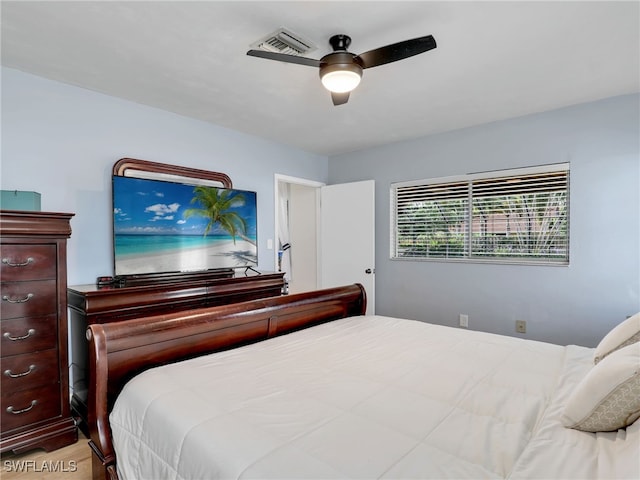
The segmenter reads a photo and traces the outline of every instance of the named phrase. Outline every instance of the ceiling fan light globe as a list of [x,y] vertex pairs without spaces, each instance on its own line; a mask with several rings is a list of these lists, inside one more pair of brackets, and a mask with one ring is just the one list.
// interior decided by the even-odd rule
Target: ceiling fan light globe
[[335,70],[324,74],[321,79],[323,86],[328,90],[335,93],[343,93],[350,92],[356,88],[360,82],[361,76],[356,72],[349,70]]

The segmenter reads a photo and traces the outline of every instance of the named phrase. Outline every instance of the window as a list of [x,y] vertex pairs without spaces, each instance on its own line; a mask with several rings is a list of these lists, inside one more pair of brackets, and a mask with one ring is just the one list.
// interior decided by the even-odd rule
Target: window
[[422,259],[487,261],[505,263],[526,263],[569,264],[569,201],[569,164],[547,166],[470,175],[449,178],[396,183],[391,185],[392,217],[391,259]]

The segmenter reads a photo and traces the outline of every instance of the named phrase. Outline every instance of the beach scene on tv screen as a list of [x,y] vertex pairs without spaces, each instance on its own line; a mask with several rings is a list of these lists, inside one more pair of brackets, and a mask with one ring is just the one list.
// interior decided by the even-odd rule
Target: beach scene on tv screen
[[257,266],[257,205],[255,192],[198,185],[191,185],[155,180],[113,176],[113,218],[115,275],[125,275],[155,273],[200,271],[214,269]]

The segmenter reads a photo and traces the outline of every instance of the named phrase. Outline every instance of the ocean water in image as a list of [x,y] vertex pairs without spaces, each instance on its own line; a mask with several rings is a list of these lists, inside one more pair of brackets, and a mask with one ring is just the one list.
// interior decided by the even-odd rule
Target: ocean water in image
[[[233,237],[229,235],[210,235],[206,236],[198,235],[135,235],[117,234],[115,237],[115,253],[116,257],[166,253],[170,251],[214,247],[225,242],[233,241]],[[242,241],[238,236],[235,241]]]

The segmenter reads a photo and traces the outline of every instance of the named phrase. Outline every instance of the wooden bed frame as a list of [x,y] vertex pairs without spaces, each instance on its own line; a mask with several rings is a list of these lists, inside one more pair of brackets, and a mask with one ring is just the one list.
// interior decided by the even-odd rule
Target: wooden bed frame
[[126,382],[141,371],[160,365],[256,342],[321,323],[366,313],[366,294],[361,284],[353,285],[227,305],[190,310],[111,323],[90,325],[87,332],[90,347],[90,375],[89,402],[90,446],[92,450],[92,478],[117,480],[116,462],[108,416],[116,398]]

